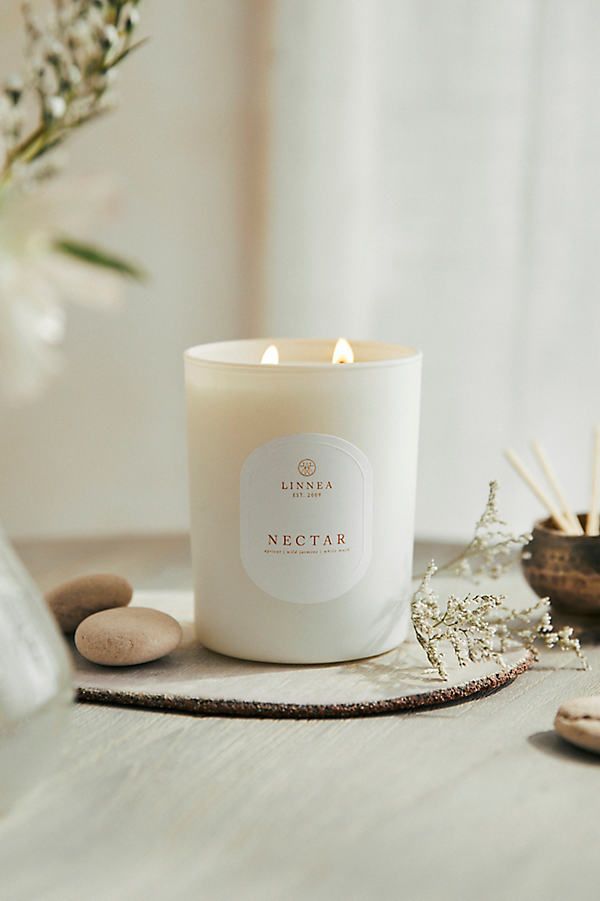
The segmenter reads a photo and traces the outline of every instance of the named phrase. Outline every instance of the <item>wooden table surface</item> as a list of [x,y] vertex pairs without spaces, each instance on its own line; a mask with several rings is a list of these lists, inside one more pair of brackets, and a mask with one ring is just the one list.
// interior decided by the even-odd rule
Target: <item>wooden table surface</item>
[[[588,650],[595,670],[582,674],[566,656],[553,655],[497,694],[458,706],[417,713],[346,721],[279,721],[206,718],[78,704],[60,767],[0,823],[0,900],[8,901],[134,901],[316,899],[458,899],[462,901],[587,898],[597,896],[600,759],[566,746],[550,731],[557,704],[572,696],[594,693],[599,684],[600,650]],[[138,588],[189,588],[190,582],[187,541],[180,537],[124,540],[22,543],[17,548],[43,589],[79,572],[107,570],[127,574]],[[518,574],[514,575],[515,590],[525,590]],[[420,547],[421,555],[431,556],[432,547]]]

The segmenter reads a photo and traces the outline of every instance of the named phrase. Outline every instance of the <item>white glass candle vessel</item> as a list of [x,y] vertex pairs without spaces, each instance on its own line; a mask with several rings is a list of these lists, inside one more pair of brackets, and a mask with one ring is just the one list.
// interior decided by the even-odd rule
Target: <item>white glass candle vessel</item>
[[[352,341],[355,363],[331,363],[335,341],[281,339],[236,341],[193,347],[185,353],[192,539],[197,635],[204,646],[224,654],[253,660],[293,663],[311,663],[349,660],[382,653],[398,645],[406,636],[409,620],[420,393],[421,353],[411,348],[377,342]],[[261,363],[264,352],[273,343],[278,350],[279,362]]]

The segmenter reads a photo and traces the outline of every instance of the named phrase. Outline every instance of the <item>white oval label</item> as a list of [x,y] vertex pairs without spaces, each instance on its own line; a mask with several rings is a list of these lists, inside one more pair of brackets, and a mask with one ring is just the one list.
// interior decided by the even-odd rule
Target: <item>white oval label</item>
[[369,460],[361,450],[346,440],[331,435],[303,433],[276,439],[254,450],[242,466],[240,488],[240,523],[241,557],[246,572],[255,584],[273,597],[293,603],[313,604],[339,597],[355,585],[367,571],[371,557],[372,508],[372,475]]

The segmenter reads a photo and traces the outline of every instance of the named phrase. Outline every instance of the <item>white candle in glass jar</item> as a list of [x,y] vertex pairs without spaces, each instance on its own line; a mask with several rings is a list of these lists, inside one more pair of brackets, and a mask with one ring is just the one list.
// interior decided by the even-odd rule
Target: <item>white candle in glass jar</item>
[[[333,662],[375,655],[397,646],[406,636],[409,623],[420,393],[421,353],[411,348],[379,342],[352,341],[355,363],[332,364],[333,340],[255,340],[208,344],[189,349],[185,355],[191,512],[191,536],[198,638],[206,647],[224,654],[254,660],[293,663]],[[279,363],[260,363],[265,351],[271,343],[278,349]]]

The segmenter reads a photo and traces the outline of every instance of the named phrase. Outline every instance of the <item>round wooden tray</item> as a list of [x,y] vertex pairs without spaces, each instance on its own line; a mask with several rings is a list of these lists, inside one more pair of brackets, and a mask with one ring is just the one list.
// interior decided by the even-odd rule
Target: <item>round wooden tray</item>
[[508,684],[531,666],[532,657],[523,650],[506,654],[506,670],[492,663],[478,663],[462,669],[448,658],[449,681],[443,682],[428,666],[422,651],[416,643],[407,642],[397,649],[381,656],[349,663],[301,666],[257,663],[238,660],[210,652],[196,642],[190,620],[191,595],[187,593],[138,592],[133,605],[154,607],[173,614],[182,622],[185,639],[176,651],[163,660],[137,667],[101,667],[85,661],[74,649],[77,700],[85,702],[130,706],[193,714],[273,718],[325,718],[358,717],[415,710],[465,701],[496,690]]

